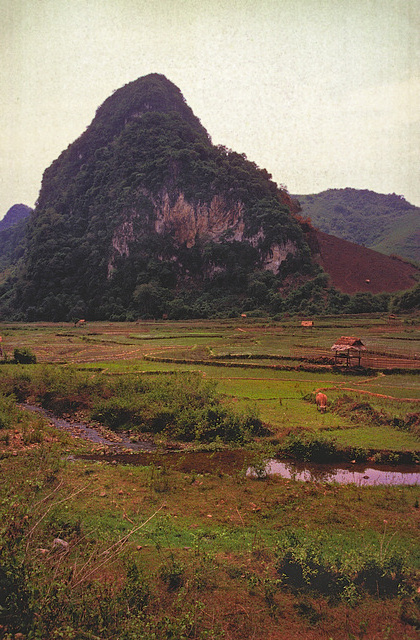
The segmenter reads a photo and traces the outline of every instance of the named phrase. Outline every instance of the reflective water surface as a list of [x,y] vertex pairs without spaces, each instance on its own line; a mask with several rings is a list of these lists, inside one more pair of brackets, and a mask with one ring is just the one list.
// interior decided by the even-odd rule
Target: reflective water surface
[[[396,467],[384,466],[373,468],[354,464],[332,465],[310,464],[286,462],[273,459],[267,463],[265,470],[266,475],[280,475],[285,478],[308,482],[334,482],[342,484],[354,483],[360,485],[420,485],[420,468],[413,466],[400,466]],[[252,476],[256,473],[250,468],[247,473]]]

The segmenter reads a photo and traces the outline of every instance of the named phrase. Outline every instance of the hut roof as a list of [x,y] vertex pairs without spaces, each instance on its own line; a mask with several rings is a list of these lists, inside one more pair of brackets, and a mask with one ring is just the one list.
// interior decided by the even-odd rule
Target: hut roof
[[367,350],[365,346],[359,338],[347,336],[341,336],[331,348],[331,350],[336,351],[346,351],[350,350],[363,351]]

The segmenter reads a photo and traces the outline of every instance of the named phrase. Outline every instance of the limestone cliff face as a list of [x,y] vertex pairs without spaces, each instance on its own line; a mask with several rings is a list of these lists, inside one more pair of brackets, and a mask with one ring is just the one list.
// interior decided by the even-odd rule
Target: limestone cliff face
[[263,261],[263,265],[265,270],[269,270],[276,274],[281,264],[287,257],[290,254],[294,255],[297,251],[297,248],[295,244],[289,240],[285,243],[281,245],[275,244],[271,246]]
[[173,236],[180,245],[184,244],[188,249],[195,245],[197,239],[205,240],[220,241],[223,235],[229,230],[229,240],[243,241],[244,237],[245,226],[243,216],[243,204],[239,201],[229,208],[221,195],[214,196],[210,204],[204,203],[192,204],[187,201],[182,193],[177,198],[175,204],[171,206],[169,194],[165,191],[160,199],[154,201],[156,218],[155,223],[155,232],[160,233],[168,233]]
[[134,230],[134,221],[138,214],[134,210],[126,215],[126,219],[116,228],[112,237],[110,258],[108,262],[108,278],[111,277],[115,267],[115,261],[118,256],[128,256],[130,252],[129,248],[130,243],[134,242],[136,238]]
[[[263,230],[259,229],[254,235],[247,235],[244,217],[244,204],[239,201],[229,206],[221,194],[214,196],[210,203],[190,203],[182,192],[171,197],[167,190],[163,190],[158,197],[154,197],[149,192],[147,195],[153,203],[154,212],[153,221],[153,229],[156,234],[168,234],[174,239],[177,245],[192,248],[197,241],[206,242],[215,242],[228,241],[247,242],[255,248],[259,248],[265,239]],[[108,265],[108,278],[113,274],[116,257],[128,256],[130,252],[130,245],[136,241],[134,226],[135,219],[141,217],[140,211],[132,210],[125,215],[125,220],[114,230],[110,259]],[[264,269],[277,273],[280,265],[286,259],[289,254],[295,254],[298,249],[294,243],[289,240],[282,244],[273,244],[261,254],[261,263]],[[213,266],[213,272],[218,269]]]

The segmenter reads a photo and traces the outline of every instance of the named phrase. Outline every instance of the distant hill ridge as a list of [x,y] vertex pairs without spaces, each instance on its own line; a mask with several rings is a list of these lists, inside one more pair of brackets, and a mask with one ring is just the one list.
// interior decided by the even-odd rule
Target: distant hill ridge
[[315,226],[324,232],[367,247],[388,255],[394,254],[420,263],[420,208],[413,205],[406,201],[404,197],[394,193],[386,195],[367,190],[360,190],[352,188],[330,189],[317,194],[292,196],[300,202],[302,209],[302,216],[310,218]]
[[16,224],[22,220],[27,218],[33,210],[29,206],[22,204],[15,204],[7,211],[5,215],[0,221],[0,232]]
[[9,209],[4,217],[0,222],[0,271],[6,269],[11,265],[16,263],[23,256],[26,238],[26,232],[28,220],[32,210],[29,206],[22,204],[15,204]]

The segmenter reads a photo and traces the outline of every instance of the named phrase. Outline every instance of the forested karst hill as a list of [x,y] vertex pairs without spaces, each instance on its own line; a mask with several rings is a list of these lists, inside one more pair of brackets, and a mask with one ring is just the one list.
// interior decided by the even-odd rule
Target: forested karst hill
[[255,307],[276,292],[283,278],[292,272],[310,273],[312,268],[309,250],[300,226],[290,215],[291,200],[287,193],[279,189],[265,170],[260,169],[243,155],[211,143],[209,135],[185,102],[179,89],[163,76],[152,74],[120,88],[100,106],[91,125],[45,172],[37,205],[28,227],[27,253],[11,289],[3,293],[2,302],[30,318],[59,319],[80,315],[92,318],[175,315],[189,312],[200,315],[230,308]]
[[[241,154],[211,142],[210,136],[186,103],[179,89],[161,74],[151,74],[130,83],[113,93],[98,109],[88,129],[61,154],[45,172],[36,208],[27,221],[24,246],[0,278],[0,317],[30,320],[70,320],[78,316],[90,319],[180,318],[235,314],[256,309],[275,314],[286,311],[310,314],[325,311],[355,311],[350,297],[330,288],[330,277],[322,270],[319,249],[308,226],[299,215],[299,207],[286,191],[278,187],[269,174]],[[368,290],[366,300],[358,301],[357,308],[387,307],[389,295],[374,303]],[[410,273],[401,288],[410,288],[415,282]],[[384,280],[384,292],[394,291]]]
[[315,226],[324,232],[367,247],[388,255],[395,254],[405,258],[420,262],[420,208],[409,203],[401,196],[394,194],[380,194],[372,191],[349,188],[343,189],[330,189],[317,194],[293,196],[299,201],[302,208],[302,214],[310,218]]

